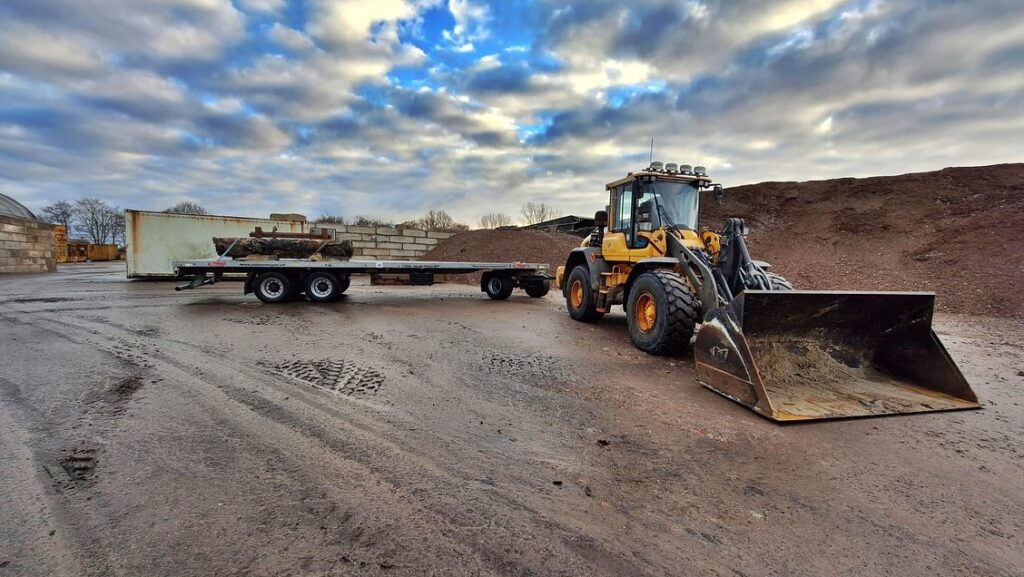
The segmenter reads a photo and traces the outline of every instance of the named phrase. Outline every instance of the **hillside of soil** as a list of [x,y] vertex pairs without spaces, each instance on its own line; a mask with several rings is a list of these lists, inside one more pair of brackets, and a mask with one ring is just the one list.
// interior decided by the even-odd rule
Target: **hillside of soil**
[[[918,290],[936,292],[939,311],[1024,318],[1024,244],[1017,237],[1024,233],[1024,163],[980,167],[949,168],[933,172],[858,179],[852,178],[802,182],[768,182],[727,189],[724,207],[705,201],[701,221],[717,231],[728,216],[743,217],[753,230],[747,240],[754,258],[771,262],[774,270],[793,281],[797,288],[829,290]],[[439,244],[423,258],[434,260],[477,261],[521,261],[549,263],[551,273],[582,240],[574,236],[522,230],[480,230],[461,233]],[[460,275],[450,281],[476,283],[480,275]]]
[[[488,262],[507,262],[516,261],[549,264],[548,273],[553,274],[558,266],[564,265],[568,253],[582,242],[583,238],[571,235],[531,230],[475,230],[460,233],[448,239],[442,241],[433,249],[424,255],[423,260],[434,260],[465,262],[469,261]],[[454,275],[449,277],[449,281],[473,284],[479,282],[480,273],[468,275]]]
[[702,219],[709,228],[719,230],[727,216],[745,218],[752,230],[747,242],[754,258],[770,261],[775,269],[803,289],[920,290],[937,292],[938,310],[973,314],[1024,317],[1024,246],[1019,237],[1024,231],[1024,164],[1006,164],[982,167],[948,168],[933,172],[858,179],[850,178],[803,182],[769,182],[727,189],[724,207],[705,203]]

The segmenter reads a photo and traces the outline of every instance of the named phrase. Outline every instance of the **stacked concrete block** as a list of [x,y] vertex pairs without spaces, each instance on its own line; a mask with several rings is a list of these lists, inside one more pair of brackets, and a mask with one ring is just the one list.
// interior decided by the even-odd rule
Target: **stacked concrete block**
[[368,227],[348,225],[324,225],[325,228],[334,228],[338,239],[352,241],[354,250],[353,260],[414,260],[420,258],[441,240],[449,238],[455,234],[450,232],[427,231],[409,227]]
[[18,273],[51,272],[56,270],[56,251],[54,233],[52,225],[35,220],[4,215],[0,215],[0,273]]

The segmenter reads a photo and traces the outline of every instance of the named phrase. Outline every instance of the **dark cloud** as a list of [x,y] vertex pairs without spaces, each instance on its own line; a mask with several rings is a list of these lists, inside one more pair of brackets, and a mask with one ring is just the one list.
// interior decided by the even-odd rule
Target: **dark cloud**
[[505,94],[520,94],[532,92],[535,88],[532,82],[532,78],[535,73],[523,62],[510,65],[504,65],[473,72],[466,75],[464,85],[467,91],[476,94],[498,93]]

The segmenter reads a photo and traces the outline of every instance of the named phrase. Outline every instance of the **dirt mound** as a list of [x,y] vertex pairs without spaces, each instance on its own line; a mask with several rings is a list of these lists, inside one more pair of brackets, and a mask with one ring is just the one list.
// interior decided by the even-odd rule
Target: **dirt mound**
[[705,203],[702,219],[712,229],[720,229],[727,215],[745,218],[753,230],[747,241],[754,257],[772,262],[775,271],[792,280],[798,289],[921,290],[937,292],[938,309],[949,312],[1024,317],[1024,293],[1019,288],[1024,278],[1024,246],[1016,237],[1024,232],[1024,163],[981,167],[947,168],[939,171],[896,176],[801,182],[770,182],[727,189],[725,206]]
[[[571,235],[530,230],[475,230],[460,233],[448,239],[440,241],[433,249],[424,255],[423,260],[434,260],[464,262],[470,261],[491,262],[507,262],[516,261],[548,264],[549,268],[548,272],[554,274],[556,267],[564,264],[569,252],[582,243],[582,238]],[[480,273],[465,275],[455,275],[448,277],[448,281],[475,284],[479,282]]]

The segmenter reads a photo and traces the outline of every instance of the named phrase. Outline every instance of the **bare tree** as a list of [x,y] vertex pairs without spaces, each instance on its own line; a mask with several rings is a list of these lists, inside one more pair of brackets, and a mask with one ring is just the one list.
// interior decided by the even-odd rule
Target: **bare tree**
[[42,212],[47,220],[54,224],[59,224],[64,226],[67,232],[71,232],[72,225],[75,213],[75,209],[71,202],[62,200],[47,206],[43,207]]
[[192,201],[182,201],[164,211],[164,213],[194,215],[207,215],[208,211],[204,207],[197,203]]
[[111,210],[112,211],[111,218],[113,222],[113,227],[112,240],[114,244],[122,245],[126,245],[126,223],[124,211],[117,207],[112,207]]
[[559,210],[552,206],[542,203],[536,204],[532,202],[528,202],[521,206],[521,215],[525,225],[531,225],[535,224],[556,218],[562,213]]
[[102,200],[97,198],[85,198],[76,201],[74,205],[75,232],[95,244],[105,244],[123,239],[124,221],[123,213],[118,208],[112,207]]
[[512,225],[512,217],[503,213],[486,213],[480,219],[479,226],[483,229],[495,229],[501,227]]
[[393,222],[389,220],[379,219],[374,217],[362,216],[355,216],[353,219],[351,224],[357,226],[373,226],[388,227],[393,226]]
[[454,219],[445,211],[441,210],[430,210],[427,214],[417,220],[418,224],[423,228],[427,230],[446,230],[452,227],[455,223]]
[[335,215],[323,214],[314,221],[319,224],[325,224],[346,225],[346,219],[340,215]]
[[424,229],[428,230],[447,231],[460,231],[469,229],[468,225],[456,222],[445,210],[430,210],[426,215],[417,220],[417,224]]

